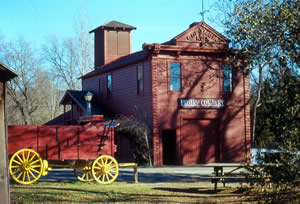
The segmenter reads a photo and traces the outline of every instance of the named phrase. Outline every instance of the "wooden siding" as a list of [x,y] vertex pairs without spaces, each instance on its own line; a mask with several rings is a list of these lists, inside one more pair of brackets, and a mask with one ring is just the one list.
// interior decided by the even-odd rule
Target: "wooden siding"
[[[176,129],[178,142],[186,139],[184,137],[186,129],[184,126],[184,120],[189,119],[195,120],[206,119],[217,121],[218,127],[214,127],[219,131],[218,138],[220,147],[213,147],[218,149],[218,159],[223,162],[241,162],[245,161],[244,155],[249,153],[250,142],[249,107],[249,95],[247,96],[249,90],[248,79],[238,72],[233,72],[233,89],[232,93],[223,93],[222,73],[221,66],[224,58],[220,55],[194,56],[185,56],[173,57],[167,54],[166,55],[160,54],[153,61],[155,65],[153,65],[153,86],[155,86],[155,99],[153,102],[153,110],[154,120],[153,124],[154,136],[154,157],[155,165],[162,165],[162,131],[169,129]],[[224,108],[218,109],[201,109],[197,108],[189,109],[184,109],[179,107],[179,98],[223,98],[226,104]],[[181,63],[182,75],[182,91],[169,91],[169,67],[171,62],[176,62]],[[184,153],[187,150],[185,142],[185,146],[178,145],[177,150],[177,154],[178,164],[189,163],[184,161],[185,156]],[[199,154],[198,150],[191,154]],[[209,159],[201,161],[212,162]],[[215,150],[209,150],[215,152]]]
[[0,170],[0,192],[1,202],[5,203],[9,203],[9,185],[8,168],[8,164],[7,145],[6,129],[5,118],[5,113],[4,115],[5,109],[5,94],[6,96],[5,89],[6,83],[1,81],[0,82],[0,163],[1,161]]
[[[151,82],[151,69],[149,60],[144,62],[133,64],[114,71],[85,79],[82,82],[82,89],[92,91],[96,94],[100,104],[105,104],[107,108],[108,108],[117,114],[130,115],[135,115],[141,119],[146,117],[149,125],[151,124],[152,116],[152,108],[151,99],[152,95]],[[112,77],[112,99],[107,101],[106,96],[106,81],[104,88],[104,93],[102,94],[99,93],[99,80],[106,80],[106,76],[111,73]],[[137,96],[137,74],[136,69],[138,65],[142,65],[144,69],[144,96]]]

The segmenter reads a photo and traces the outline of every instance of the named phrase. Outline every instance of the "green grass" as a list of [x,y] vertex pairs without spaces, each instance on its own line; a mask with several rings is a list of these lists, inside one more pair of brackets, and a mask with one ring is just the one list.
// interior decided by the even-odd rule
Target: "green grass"
[[215,192],[211,183],[171,183],[149,184],[133,184],[122,182],[116,182],[110,185],[101,185],[97,183],[93,183],[71,182],[67,183],[59,182],[37,182],[37,183],[27,186],[16,184],[10,184],[12,203],[92,203],[115,202],[152,203],[170,202],[171,203],[213,203],[218,202],[222,203],[227,202],[241,201],[240,192],[237,192],[237,188],[222,188]]

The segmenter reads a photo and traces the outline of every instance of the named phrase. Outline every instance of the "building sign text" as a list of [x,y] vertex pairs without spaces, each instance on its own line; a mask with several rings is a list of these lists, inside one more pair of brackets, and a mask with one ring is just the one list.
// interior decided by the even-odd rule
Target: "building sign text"
[[224,99],[208,99],[202,98],[204,99],[180,99],[180,107],[183,108],[221,108],[225,106],[225,104]]

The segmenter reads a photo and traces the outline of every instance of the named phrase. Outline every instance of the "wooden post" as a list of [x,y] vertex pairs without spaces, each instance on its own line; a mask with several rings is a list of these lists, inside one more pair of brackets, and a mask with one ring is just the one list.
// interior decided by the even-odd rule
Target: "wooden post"
[[7,147],[7,143],[6,126],[5,121],[6,123],[5,116],[5,110],[6,90],[6,83],[0,81],[0,199],[1,203],[10,203],[9,190],[8,162]]
[[136,164],[134,167],[134,182],[137,183],[138,183],[138,168]]

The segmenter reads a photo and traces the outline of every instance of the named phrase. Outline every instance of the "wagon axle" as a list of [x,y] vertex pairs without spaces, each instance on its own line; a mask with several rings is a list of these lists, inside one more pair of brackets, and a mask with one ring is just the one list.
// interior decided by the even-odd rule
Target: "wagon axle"
[[60,164],[48,164],[48,160],[43,160],[38,153],[33,150],[29,149],[21,149],[14,154],[11,158],[9,164],[9,168],[11,177],[18,183],[23,184],[31,184],[35,182],[42,176],[46,176],[52,168],[50,167],[74,168],[74,173],[78,180],[85,182],[91,182],[95,180],[102,184],[110,184],[117,178],[119,170],[117,161],[111,156],[103,155],[99,157],[93,161],[78,161],[76,165]]

